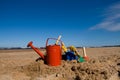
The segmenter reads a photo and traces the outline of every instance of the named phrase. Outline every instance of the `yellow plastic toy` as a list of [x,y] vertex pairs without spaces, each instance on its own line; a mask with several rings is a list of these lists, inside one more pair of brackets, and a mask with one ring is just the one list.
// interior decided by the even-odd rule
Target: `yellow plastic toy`
[[62,41],[62,49],[64,52],[65,54],[67,51],[67,49],[64,43]]
[[75,55],[79,55],[78,51],[77,50],[74,46],[70,46],[70,50],[76,53],[75,54]]

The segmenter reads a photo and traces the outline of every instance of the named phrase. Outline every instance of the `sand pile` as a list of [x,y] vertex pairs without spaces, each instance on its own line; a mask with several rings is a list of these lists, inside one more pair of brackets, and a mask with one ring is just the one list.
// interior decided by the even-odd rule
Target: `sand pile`
[[[31,77],[31,80],[110,80],[113,75],[117,73],[118,74],[116,75],[120,77],[120,67],[119,69],[120,63],[120,56],[115,55],[111,55],[111,56],[95,58],[90,59],[90,61],[81,63],[77,63],[76,61],[66,61],[62,60],[62,64],[59,66],[55,67],[46,65],[43,60],[37,61],[39,62],[34,62],[28,65],[24,66],[20,66],[19,69],[22,72]],[[18,69],[17,67],[16,69]]]

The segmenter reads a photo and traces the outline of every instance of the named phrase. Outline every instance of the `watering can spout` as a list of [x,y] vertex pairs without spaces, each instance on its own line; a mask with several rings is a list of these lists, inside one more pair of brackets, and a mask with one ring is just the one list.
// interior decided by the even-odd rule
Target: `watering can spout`
[[37,48],[33,46],[33,42],[32,41],[28,43],[27,47],[31,47],[42,59],[45,59],[43,53]]
[[30,47],[31,46],[33,42],[32,41],[28,43],[27,47]]

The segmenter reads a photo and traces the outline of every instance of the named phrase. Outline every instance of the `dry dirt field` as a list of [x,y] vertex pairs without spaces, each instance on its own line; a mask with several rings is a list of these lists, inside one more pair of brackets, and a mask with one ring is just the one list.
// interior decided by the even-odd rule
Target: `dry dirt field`
[[[34,52],[33,50],[29,49],[11,50],[0,50],[0,80],[120,80],[120,47],[106,47],[104,48],[86,48],[86,50],[87,54],[90,59],[89,61],[81,63],[79,63],[75,61],[67,61],[63,60],[61,61],[61,65],[56,67],[49,66],[45,64],[44,64],[43,60],[40,60],[36,62],[36,59],[39,58],[39,55]],[[82,51],[80,48],[80,53],[82,56]],[[40,50],[44,53],[45,53],[45,50]]]

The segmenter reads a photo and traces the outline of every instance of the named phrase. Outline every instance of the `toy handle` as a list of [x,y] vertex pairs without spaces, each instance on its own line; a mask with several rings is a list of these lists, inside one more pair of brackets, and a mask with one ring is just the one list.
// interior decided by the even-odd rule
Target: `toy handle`
[[[54,40],[58,40],[55,38],[47,38],[46,42],[46,46],[48,46],[48,42],[50,39]],[[62,45],[62,41],[60,40],[59,39],[60,43],[60,47]]]

